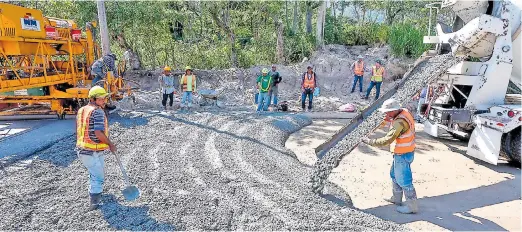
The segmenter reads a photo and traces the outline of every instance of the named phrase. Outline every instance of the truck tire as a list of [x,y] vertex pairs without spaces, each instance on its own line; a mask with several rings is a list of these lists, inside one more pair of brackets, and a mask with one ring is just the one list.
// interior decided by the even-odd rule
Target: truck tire
[[516,128],[511,137],[510,146],[511,144],[511,151],[509,155],[511,157],[509,157],[513,164],[514,164],[520,167],[521,165],[521,144],[522,146],[521,137],[521,130],[519,127],[517,130]]
[[464,137],[460,135],[450,132],[448,132],[453,138],[457,139],[462,142],[467,142],[469,141],[469,137]]
[[511,160],[511,155],[512,151],[511,146],[511,133],[506,133],[502,135],[501,141],[500,156],[505,158]]

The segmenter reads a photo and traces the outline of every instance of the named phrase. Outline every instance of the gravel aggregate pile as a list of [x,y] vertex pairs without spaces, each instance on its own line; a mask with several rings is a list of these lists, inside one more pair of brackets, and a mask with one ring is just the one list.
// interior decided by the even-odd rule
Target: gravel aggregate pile
[[[310,180],[313,192],[321,192],[328,177],[334,168],[338,166],[343,157],[356,146],[361,142],[361,140],[377,128],[381,123],[383,119],[383,114],[376,110],[363,120],[361,124],[352,131],[342,140],[327,152],[322,159],[318,160],[314,166],[314,172]],[[427,59],[421,61],[404,77],[409,79],[397,91],[392,97],[403,105],[407,104],[415,94],[432,80],[439,77],[449,68],[461,60],[450,54],[446,55],[440,55]]]
[[102,198],[103,206],[98,210],[88,211],[88,174],[77,158],[73,149],[76,138],[69,137],[26,159],[11,165],[18,167],[0,175],[0,227],[4,230],[346,230],[354,231],[369,230],[407,230],[402,226],[352,208],[350,199],[341,189],[327,182],[327,194],[318,195],[311,192],[308,179],[314,170],[300,163],[292,152],[284,147],[284,142],[291,132],[311,123],[309,118],[298,116],[286,116],[270,117],[239,113],[201,113],[179,114],[149,112],[120,112],[111,117],[111,136],[133,183],[141,189],[141,197],[135,202],[126,202],[120,192],[123,187],[121,174],[112,155],[106,155],[106,180]]

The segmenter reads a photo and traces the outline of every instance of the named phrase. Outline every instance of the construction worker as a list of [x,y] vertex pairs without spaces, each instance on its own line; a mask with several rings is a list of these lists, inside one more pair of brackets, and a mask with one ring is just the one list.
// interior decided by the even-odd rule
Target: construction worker
[[353,63],[351,67],[351,69],[354,74],[354,81],[352,87],[351,93],[353,93],[357,84],[358,81],[359,83],[359,89],[361,94],[362,94],[363,84],[363,78],[364,72],[366,69],[365,62],[364,64],[363,58],[365,58],[361,55],[360,54],[357,58],[359,59]]
[[78,156],[82,163],[87,169],[89,173],[90,186],[89,190],[90,198],[90,208],[95,209],[100,205],[101,195],[103,189],[104,177],[104,152],[108,150],[112,152],[116,152],[116,146],[109,140],[108,135],[109,128],[107,118],[104,110],[109,93],[103,88],[99,86],[94,86],[89,91],[88,96],[90,100],[89,104],[80,108],[77,114],[76,125],[77,137],[76,148]]
[[175,90],[175,81],[174,77],[171,73],[171,69],[169,66],[165,66],[164,69],[163,73],[159,76],[158,81],[159,81],[161,90],[163,95],[162,96],[162,105],[166,111],[167,107],[166,106],[167,100],[168,97],[169,101],[169,105],[172,109],[173,101],[173,97]]
[[91,67],[91,73],[94,77],[92,81],[91,86],[97,85],[99,86],[103,86],[104,84],[101,80],[105,79],[108,72],[112,71],[114,76],[116,77],[117,75],[117,70],[115,66],[115,62],[117,59],[115,54],[111,53],[102,57],[94,62]]
[[376,87],[376,93],[375,100],[379,99],[381,85],[383,81],[383,78],[385,74],[385,70],[383,66],[382,65],[382,60],[378,59],[380,60],[377,60],[375,65],[372,68],[372,74],[371,81],[367,90],[366,97],[365,95],[364,99],[368,100],[369,95],[374,86]]
[[[394,99],[387,99],[378,110],[386,115],[384,121],[391,123],[390,131],[384,137],[377,139],[373,139],[363,138],[363,142],[372,146],[386,146],[391,144],[390,149],[394,154],[390,174],[392,181],[393,196],[385,201],[400,205],[395,209],[401,213],[416,213],[418,209],[416,192],[413,183],[411,165],[414,159],[415,141],[415,122],[411,113],[405,108],[401,108],[398,102]],[[403,205],[402,200],[403,191],[406,200]]]
[[307,72],[304,73],[301,79],[301,88],[302,94],[301,99],[302,107],[302,111],[305,111],[305,102],[307,96],[309,100],[308,109],[309,113],[312,109],[312,106],[313,96],[315,89],[317,86],[317,76],[315,72],[313,72],[313,70],[312,66],[308,66],[307,68]]
[[257,112],[263,111],[267,111],[270,103],[270,98],[269,93],[272,87],[272,77],[268,74],[269,72],[267,68],[263,68],[262,71],[262,75],[257,78],[257,84],[259,91]]
[[272,101],[273,98],[273,105],[277,105],[278,103],[278,84],[282,81],[282,77],[280,76],[279,72],[276,71],[276,66],[272,64],[272,68],[269,74],[272,78],[273,83],[269,93],[269,105]]
[[189,110],[192,105],[192,100],[193,96],[196,92],[196,75],[193,74],[190,66],[186,66],[185,68],[185,72],[180,79],[181,90],[183,94],[182,97],[181,104],[181,108],[187,107]]

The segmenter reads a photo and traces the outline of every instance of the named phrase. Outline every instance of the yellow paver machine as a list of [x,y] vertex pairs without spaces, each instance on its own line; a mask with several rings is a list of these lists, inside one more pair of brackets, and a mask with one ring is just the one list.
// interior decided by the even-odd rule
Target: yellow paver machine
[[[54,18],[43,16],[40,10],[27,8],[5,3],[0,3],[0,105],[16,105],[12,109],[0,111],[0,116],[33,115],[56,115],[62,120],[66,115],[75,114],[80,107],[88,103],[88,91],[91,85],[92,77],[90,73],[90,68],[94,61],[100,57],[100,50],[95,41],[94,30],[96,26],[95,22],[88,23],[83,30],[72,20]],[[116,79],[109,73],[105,80],[104,88],[113,94],[110,101],[116,101],[132,95],[132,91],[138,87],[120,76]],[[118,66],[118,73],[123,74],[125,65],[123,60]]]

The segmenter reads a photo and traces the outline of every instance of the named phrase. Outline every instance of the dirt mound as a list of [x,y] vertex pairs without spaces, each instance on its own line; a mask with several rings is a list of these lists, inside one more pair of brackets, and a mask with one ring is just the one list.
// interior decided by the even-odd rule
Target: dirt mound
[[[363,105],[367,105],[367,101],[361,100],[361,96],[358,92],[358,84],[355,93],[350,94],[353,81],[353,73],[349,70],[358,55],[364,55],[366,63],[369,67],[374,64],[376,59],[384,59],[388,77],[384,81],[381,88],[381,95],[388,90],[398,78],[402,77],[413,60],[403,60],[389,57],[389,47],[369,48],[365,46],[354,46],[350,47],[339,45],[328,45],[323,48],[301,63],[288,66],[277,65],[277,69],[283,78],[282,82],[279,86],[279,101],[290,101],[290,110],[296,111],[300,110],[300,81],[301,75],[305,72],[308,65],[312,65],[318,77],[318,84],[321,90],[320,96],[314,98],[314,111],[337,111],[338,107],[346,103],[351,103]],[[206,70],[193,70],[199,78],[198,89],[213,89],[220,93],[219,99],[224,106],[252,106],[254,102],[255,81],[263,68],[271,68],[267,66],[256,66],[246,69]],[[161,103],[158,83],[157,78],[161,72],[161,68],[152,71],[136,70],[130,70],[126,73],[126,77],[139,82],[144,92],[138,93],[143,108],[151,107],[159,109]],[[370,73],[366,72],[364,76],[363,93],[365,94],[370,81]],[[182,73],[182,70],[174,70],[173,73]],[[375,88],[369,97],[372,98],[375,93]],[[181,96],[176,96],[178,102]]]

